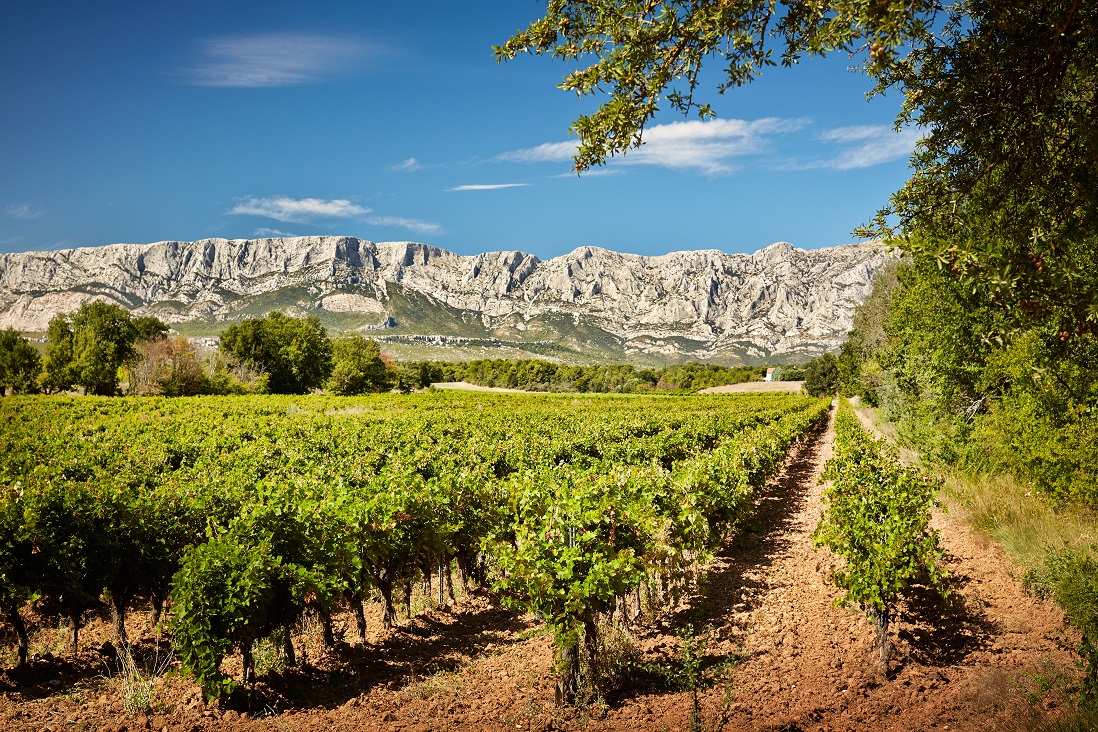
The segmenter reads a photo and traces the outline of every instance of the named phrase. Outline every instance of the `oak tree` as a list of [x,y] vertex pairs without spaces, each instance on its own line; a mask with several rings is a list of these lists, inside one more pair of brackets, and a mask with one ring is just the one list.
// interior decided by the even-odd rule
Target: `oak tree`
[[268,376],[268,388],[271,393],[302,394],[321,386],[332,372],[332,349],[330,339],[316,316],[305,318],[294,318],[273,310],[266,318],[249,319],[229,327],[221,336],[221,349],[249,365],[262,369]]
[[724,68],[718,94],[751,82],[768,66],[796,64],[804,55],[851,54],[873,83],[873,92],[899,91],[905,98],[896,126],[915,125],[924,134],[912,159],[913,175],[861,234],[892,237],[906,251],[931,258],[972,292],[1011,316],[994,339],[1037,321],[1052,325],[1063,343],[1098,331],[1098,118],[1092,113],[1098,103],[1098,3],[1078,0],[794,0],[548,0],[545,15],[493,50],[500,61],[525,53],[551,55],[574,66],[559,86],[582,95],[604,95],[594,113],[578,117],[570,129],[579,137],[574,169],[579,173],[643,143],[644,128],[662,108],[708,118],[714,111],[700,96],[701,69],[711,62]]
[[37,350],[16,330],[9,328],[0,331],[0,397],[9,389],[14,393],[32,393],[38,390],[37,381],[41,368],[41,358]]
[[148,316],[135,320],[126,310],[115,304],[100,301],[86,302],[72,314],[57,314],[48,324],[44,384],[49,390],[64,390],[76,386],[83,387],[87,394],[110,396],[117,394],[119,382],[118,373],[119,368],[136,357],[135,344],[146,334],[166,333],[167,327],[156,318]]

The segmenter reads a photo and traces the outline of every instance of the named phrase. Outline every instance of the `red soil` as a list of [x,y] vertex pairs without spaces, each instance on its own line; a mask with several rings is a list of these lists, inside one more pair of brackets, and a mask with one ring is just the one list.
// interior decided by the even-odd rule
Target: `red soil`
[[[907,600],[892,631],[898,654],[887,677],[872,666],[871,628],[860,613],[833,605],[838,593],[827,581],[836,558],[812,546],[811,535],[822,509],[819,475],[832,447],[831,431],[808,440],[761,497],[751,531],[706,568],[699,593],[638,622],[632,630],[636,670],[622,688],[609,691],[605,702],[574,711],[553,708],[552,643],[534,618],[503,610],[486,593],[466,595],[451,608],[430,608],[392,632],[381,634],[378,608],[366,618],[374,632],[363,646],[355,642],[352,617],[336,617],[336,632],[347,640],[326,652],[308,628],[295,639],[303,666],[261,676],[247,713],[206,706],[193,682],[175,671],[155,680],[153,712],[131,715],[124,711],[120,678],[102,647],[110,625],[101,617],[82,632],[83,651],[72,659],[59,653],[59,632],[46,626],[33,630],[32,652],[40,654],[25,670],[7,670],[0,680],[0,729],[7,730],[387,730],[689,730],[694,706],[692,692],[671,689],[657,667],[680,668],[681,629],[690,623],[709,639],[699,654],[702,667],[698,720],[705,730],[717,730],[724,715],[727,730],[851,730],[1018,729],[1024,721],[1055,713],[1064,700],[1046,687],[1074,673],[1070,657],[1061,646],[1063,615],[1054,605],[1026,596],[997,546],[940,511],[934,522],[943,535],[954,600],[946,605],[922,592]],[[155,642],[142,618],[132,617],[129,626],[139,656],[155,655]],[[225,670],[239,674],[239,659],[229,659]]]

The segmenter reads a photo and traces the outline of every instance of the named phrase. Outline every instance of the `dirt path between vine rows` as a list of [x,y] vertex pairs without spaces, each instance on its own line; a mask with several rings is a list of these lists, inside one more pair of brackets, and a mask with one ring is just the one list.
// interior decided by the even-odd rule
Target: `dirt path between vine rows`
[[[923,589],[905,602],[893,630],[897,659],[887,678],[872,667],[871,627],[862,614],[833,605],[840,592],[827,581],[838,560],[824,549],[814,550],[811,535],[823,511],[821,472],[834,447],[830,424],[827,433],[796,456],[759,504],[758,532],[716,565],[705,605],[721,642],[713,650],[718,658],[741,653],[745,660],[731,671],[730,729],[837,730],[1019,729],[1025,720],[1053,714],[1062,700],[1054,694],[1040,694],[1042,686],[1072,672],[1071,659],[1061,646],[1063,615],[1057,606],[1028,596],[1012,573],[1012,567],[999,548],[956,518],[935,510],[933,526],[941,532],[953,593],[947,604]],[[706,696],[712,720],[725,705],[719,693]]]
[[[833,606],[838,592],[827,580],[836,560],[824,550],[814,550],[811,535],[822,511],[820,473],[832,450],[833,434],[829,425],[796,449],[781,474],[759,495],[756,517],[741,539],[707,567],[699,593],[638,623],[624,648],[633,647],[632,670],[622,688],[609,691],[606,702],[571,712],[553,708],[552,643],[535,618],[504,610],[485,594],[468,595],[448,609],[426,602],[417,616],[392,632],[380,633],[378,608],[370,608],[367,644],[354,642],[351,617],[336,617],[337,637],[345,638],[332,653],[319,648],[315,628],[296,639],[305,665],[264,676],[249,714],[206,707],[191,680],[172,674],[156,682],[157,708],[149,714],[129,715],[123,709],[119,676],[96,647],[108,637],[109,623],[100,618],[83,631],[87,648],[75,659],[40,657],[24,672],[7,671],[0,684],[0,730],[168,730],[172,732],[267,730],[384,730],[394,732],[438,730],[601,730],[624,732],[690,729],[695,699],[681,675],[682,630],[690,625],[702,644],[698,654],[702,669],[695,729],[752,730],[1018,730],[1026,719],[1056,714],[1062,701],[1053,688],[1072,670],[1070,656],[1057,644],[1064,618],[1055,606],[1029,598],[1012,575],[1009,563],[995,546],[950,516],[938,512],[933,521],[942,534],[953,585],[953,602],[945,606],[923,592],[904,605],[893,631],[898,657],[888,678],[872,667],[871,630],[861,613]],[[147,631],[139,647],[147,652],[155,646]],[[225,670],[239,674],[238,661],[230,660]]]

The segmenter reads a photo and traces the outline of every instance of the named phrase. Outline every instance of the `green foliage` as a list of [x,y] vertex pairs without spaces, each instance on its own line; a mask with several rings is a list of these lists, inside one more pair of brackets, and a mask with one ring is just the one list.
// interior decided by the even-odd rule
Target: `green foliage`
[[268,394],[269,375],[263,372],[257,367],[241,361],[225,351],[219,350],[211,353],[204,365],[204,370],[207,374],[209,393],[223,395]]
[[811,396],[833,396],[838,392],[840,384],[839,362],[835,355],[830,353],[825,353],[809,362],[805,368],[804,389]]
[[595,393],[615,392],[632,393],[656,390],[674,390],[697,391],[705,388],[761,379],[766,367],[730,367],[713,364],[689,363],[655,369],[638,369],[629,365],[569,365],[534,359],[515,360],[501,359],[485,359],[467,362],[441,363],[425,362],[419,366],[421,372],[420,383],[425,377],[435,381],[466,381],[474,384],[534,391]]
[[136,341],[138,342],[155,340],[168,337],[169,327],[155,316],[140,316],[132,319],[132,324]]
[[888,345],[888,336],[885,330],[894,296],[900,286],[899,274],[901,267],[910,266],[897,259],[884,265],[874,273],[871,292],[855,311],[851,330],[848,334],[838,358],[841,385],[843,394],[847,396],[858,396],[873,406],[879,405],[879,392],[884,382],[885,372],[876,355]]
[[[827,403],[795,395],[567,397],[433,393],[412,396],[196,398],[183,401],[158,398],[18,397],[0,403],[0,602],[39,596],[37,612],[76,619],[105,595],[122,616],[137,593],[164,597],[170,587],[173,637],[179,657],[210,698],[220,698],[237,684],[218,670],[225,655],[239,648],[250,670],[250,650],[259,639],[282,638],[306,608],[327,612],[378,590],[384,599],[387,622],[394,623],[393,590],[455,560],[464,578],[485,580],[477,566],[509,567],[502,580],[508,603],[538,610],[572,651],[580,635],[598,649],[597,616],[626,591],[655,575],[682,580],[685,568],[735,533],[751,511],[753,491],[779,466],[790,445],[824,416]],[[601,672],[596,651],[592,676]]]
[[262,369],[268,377],[267,387],[271,393],[288,394],[303,394],[322,385],[332,372],[332,344],[316,316],[301,319],[288,316],[273,310],[266,318],[249,319],[231,326],[221,334],[221,349],[248,364]]
[[653,370],[653,374],[657,379],[657,388],[681,389],[695,391],[712,387],[758,380],[765,375],[766,367],[727,367],[714,364],[689,363]]
[[14,394],[35,393],[38,389],[38,380],[42,367],[41,358],[37,350],[16,330],[9,328],[0,331],[0,398],[9,390]]
[[167,327],[153,316],[135,320],[122,307],[101,301],[85,302],[76,312],[54,316],[48,326],[44,381],[47,390],[65,390],[76,386],[83,387],[86,393],[105,396],[117,395],[119,386],[118,370],[136,357],[135,345],[142,333],[166,333]]
[[1059,358],[1051,356],[1062,349],[1054,335],[1033,330],[1018,334],[1007,344],[989,354],[981,380],[995,389],[996,398],[991,400],[986,412],[975,419],[972,432],[973,440],[984,449],[968,462],[980,459],[987,468],[1008,471],[1030,482],[1055,501],[1087,504],[1092,508],[1098,505],[1098,424],[1093,408],[1098,404],[1098,344],[1093,337],[1074,340]]
[[270,540],[243,543],[233,533],[190,548],[172,582],[173,630],[174,642],[184,667],[193,675],[208,699],[219,699],[233,690],[235,683],[220,671],[221,662],[235,645],[249,649],[254,641],[264,635],[278,600],[286,601],[287,588],[284,583],[281,559],[271,553]]
[[[331,507],[319,505],[312,491],[269,490],[262,485],[255,501],[246,504],[224,532],[188,548],[171,583],[174,640],[184,666],[192,673],[209,699],[220,698],[234,689],[234,683],[220,672],[221,659],[235,646],[249,659],[254,642],[278,632],[289,632],[311,598],[320,606],[330,606],[331,598],[346,587],[339,569],[341,555],[335,534],[341,527],[333,524]],[[245,668],[245,679],[252,670]]]
[[57,314],[49,321],[47,332],[47,343],[43,368],[42,383],[45,390],[52,392],[72,388],[76,380],[76,376],[73,363],[73,334],[69,314]]
[[891,210],[905,236],[899,243],[910,252],[937,262],[959,284],[993,306],[1004,318],[998,333],[1047,322],[1063,343],[1098,329],[1098,177],[1094,163],[1098,155],[1098,121],[1091,113],[1098,99],[1098,7],[1094,3],[1063,0],[1035,4],[972,0],[951,7],[938,33],[879,79],[882,85],[901,89],[907,98],[900,119],[913,121],[930,131],[913,158],[914,175],[892,199]]
[[1056,501],[1098,505],[1095,480],[1098,475],[1098,429],[1093,414],[1098,402],[1098,338],[1084,335],[1061,343],[1055,322],[1016,329],[1000,340],[985,338],[988,329],[1003,330],[995,323],[1005,323],[993,306],[970,293],[928,261],[921,260],[899,267],[882,325],[884,338],[874,337],[877,305],[867,304],[875,313],[856,316],[856,326],[839,360],[845,389],[863,395],[896,424],[901,441],[918,449],[926,458],[970,470],[1008,472],[1033,485]]
[[114,539],[100,530],[101,517],[108,517],[105,525],[117,527],[117,522],[109,520],[125,508],[113,492],[101,492],[48,482],[42,470],[31,477],[22,498],[26,529],[36,549],[48,560],[35,577],[34,588],[41,597],[45,608],[71,619],[78,619],[85,611],[100,606],[99,596],[106,585],[108,575],[114,568],[113,556]]
[[136,358],[126,367],[130,393],[141,395],[190,396],[212,392],[213,386],[198,359],[194,348],[187,339],[158,337],[138,344]]
[[751,82],[767,67],[777,65],[771,44],[779,46],[781,64],[791,66],[804,54],[819,55],[837,50],[846,53],[868,52],[867,71],[880,75],[898,63],[899,54],[925,41],[938,4],[924,0],[885,0],[876,3],[799,0],[777,3],[760,0],[708,0],[637,2],[563,0],[547,4],[546,15],[493,50],[498,60],[508,60],[522,53],[549,54],[579,68],[566,75],[559,88],[586,96],[606,92],[609,96],[593,113],[576,119],[571,129],[580,139],[574,167],[579,172],[640,144],[642,131],[666,100],[671,109],[685,113],[696,111],[702,119],[713,115],[708,104],[694,102],[702,67],[710,59],[724,68],[724,78],[717,88],[719,92]]
[[326,384],[326,389],[335,395],[348,396],[367,393],[388,391],[392,386],[390,373],[381,357],[380,347],[376,341],[365,337],[357,333],[343,333],[332,341],[332,373]]
[[1093,556],[1093,546],[1091,552],[1064,550],[1050,553],[1043,567],[1029,572],[1025,578],[1026,588],[1043,598],[1052,598],[1063,608],[1070,623],[1080,631],[1081,638],[1077,651],[1083,663],[1084,673],[1080,689],[1092,704],[1098,700],[1098,563]]
[[863,430],[848,401],[843,400],[835,421],[835,454],[825,467],[824,479],[833,481],[824,496],[828,505],[814,534],[815,545],[827,547],[844,559],[845,565],[833,574],[833,583],[845,592],[840,600],[841,604],[856,604],[876,619],[882,662],[887,663],[889,657],[887,631],[892,612],[901,592],[924,576],[931,586],[942,589],[945,573],[940,564],[941,552],[939,534],[930,528],[930,512],[939,485],[914,469],[901,466],[893,452]]
[[924,260],[899,271],[899,287],[894,291],[884,327],[888,344],[869,357],[883,372],[875,398],[886,416],[898,422],[903,439],[918,446],[930,458],[953,464],[963,461],[973,418],[984,408],[989,394],[981,375],[992,346],[981,335],[996,316],[989,308],[967,297],[958,284]]
[[777,367],[773,376],[774,381],[803,381],[806,375],[806,370],[804,366],[798,365],[789,365]]
[[[19,608],[31,595],[42,569],[35,557],[34,546],[23,513],[22,489],[19,485],[6,490],[0,497],[0,609],[17,628],[20,623]],[[25,629],[21,641],[21,664],[26,662]]]
[[515,521],[513,540],[500,543],[497,549],[502,575],[496,587],[507,595],[512,604],[532,610],[554,631],[556,643],[563,647],[576,647],[585,621],[589,622],[614,598],[636,587],[651,563],[672,556],[671,548],[659,540],[669,534],[667,522],[655,513],[651,491],[669,490],[665,477],[644,469],[628,468],[607,476],[564,470],[515,477],[510,490]]

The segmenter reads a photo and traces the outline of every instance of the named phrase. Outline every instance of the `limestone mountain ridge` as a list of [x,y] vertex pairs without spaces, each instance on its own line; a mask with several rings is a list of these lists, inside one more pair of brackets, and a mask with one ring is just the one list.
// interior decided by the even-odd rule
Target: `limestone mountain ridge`
[[535,353],[622,358],[639,355],[668,362],[690,358],[738,361],[773,357],[804,358],[837,348],[850,328],[854,309],[868,296],[874,271],[892,256],[877,242],[803,251],[781,241],[750,255],[708,250],[679,251],[657,256],[626,254],[587,245],[548,260],[518,251],[461,255],[417,242],[372,242],[348,236],[304,237],[120,244],[53,251],[0,254],[0,326],[41,333],[55,313],[70,311],[92,298],[115,302],[138,314],[155,314],[183,334],[212,334],[235,322],[277,309],[294,315],[315,314],[332,330],[362,330],[382,339],[456,344],[471,342],[528,344]]

